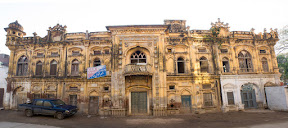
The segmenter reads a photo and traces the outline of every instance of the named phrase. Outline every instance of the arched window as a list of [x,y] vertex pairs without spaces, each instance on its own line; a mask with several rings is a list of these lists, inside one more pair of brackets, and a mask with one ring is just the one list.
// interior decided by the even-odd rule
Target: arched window
[[177,63],[178,73],[185,73],[185,69],[184,62],[185,62],[183,58],[181,57],[180,56],[177,60]]
[[200,72],[203,73],[208,72],[208,62],[207,58],[203,57],[201,57],[200,60]]
[[101,62],[99,58],[95,58],[97,59],[94,59],[93,63],[93,67],[100,66],[101,64]]
[[36,74],[34,75],[42,75],[42,65],[43,65],[41,61],[38,61],[36,64],[36,72],[35,70]]
[[57,72],[57,61],[56,60],[52,60],[50,63],[50,75],[55,76]]
[[17,66],[17,76],[23,76],[27,75],[28,71],[28,58],[25,56],[21,56],[18,61]]
[[263,71],[265,72],[269,72],[268,61],[267,63],[267,58],[264,57],[261,59]]
[[136,52],[132,54],[130,58],[131,60],[131,64],[144,63],[146,63],[146,55],[143,53],[139,51],[136,51]]
[[79,75],[79,61],[76,59],[72,61],[71,70],[71,74],[74,75]]
[[230,72],[229,59],[225,57],[222,59],[223,68],[223,72]]
[[243,72],[251,72],[253,71],[253,67],[252,60],[250,53],[246,51],[241,51],[238,55],[239,65],[240,71]]

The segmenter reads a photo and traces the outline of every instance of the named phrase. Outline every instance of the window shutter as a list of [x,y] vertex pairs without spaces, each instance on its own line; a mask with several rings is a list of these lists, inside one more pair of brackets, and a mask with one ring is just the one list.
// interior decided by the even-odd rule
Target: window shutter
[[36,65],[36,75],[42,75],[42,66],[43,65],[40,64]]
[[204,93],[203,95],[204,101],[204,105],[207,106],[213,106],[212,99],[212,94],[210,93]]
[[234,96],[233,92],[227,92],[228,105],[234,105]]
[[58,64],[51,64],[50,69],[50,75],[56,75],[57,65]]

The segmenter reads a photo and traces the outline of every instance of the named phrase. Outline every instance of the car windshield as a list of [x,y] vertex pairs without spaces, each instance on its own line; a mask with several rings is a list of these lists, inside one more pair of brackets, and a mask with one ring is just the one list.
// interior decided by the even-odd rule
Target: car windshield
[[58,106],[65,105],[65,103],[63,101],[59,100],[53,100],[51,101],[54,105]]

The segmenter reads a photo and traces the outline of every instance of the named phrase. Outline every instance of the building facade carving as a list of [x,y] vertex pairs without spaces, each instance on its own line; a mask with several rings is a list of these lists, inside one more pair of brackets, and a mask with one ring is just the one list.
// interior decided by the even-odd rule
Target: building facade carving
[[[67,33],[66,26],[58,25],[48,29],[47,37],[39,37],[35,32],[33,37],[24,37],[25,33],[23,28],[17,21],[9,24],[5,29],[7,33],[6,46],[11,50],[8,75],[8,85],[13,93],[9,108],[17,110],[17,104],[24,103],[27,99],[40,98],[59,98],[69,104],[76,105],[80,108],[80,112],[90,114],[123,116],[124,115],[154,115],[158,116],[182,113],[198,113],[225,110],[223,111],[266,107],[264,87],[279,84],[279,71],[273,47],[278,40],[277,30],[273,30],[269,33],[257,34],[252,31],[229,31],[230,27],[219,20],[213,23],[210,30],[191,30],[184,20],[165,20],[163,25],[138,25],[116,26],[106,26],[107,32],[91,32]],[[106,64],[108,76],[87,80],[87,68]],[[214,28],[218,31],[216,38],[214,34]],[[214,42],[219,39],[221,43]]]

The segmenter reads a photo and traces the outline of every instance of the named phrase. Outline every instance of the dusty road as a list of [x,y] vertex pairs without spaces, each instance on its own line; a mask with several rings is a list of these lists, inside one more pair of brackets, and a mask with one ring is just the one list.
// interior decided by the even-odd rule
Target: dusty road
[[[57,120],[50,116],[41,116],[25,117],[23,112],[13,111],[5,111],[1,110],[0,113],[0,128],[1,128],[8,124],[12,125],[13,123],[18,124],[19,128],[24,128],[25,125],[30,127],[39,127],[41,124],[44,128],[46,126],[50,126],[68,128],[88,128],[92,127],[103,128],[139,128],[143,127],[154,128],[179,128],[177,127],[186,128],[246,128],[269,128],[271,127],[288,128],[288,112],[258,111],[240,112],[218,113],[212,113],[193,115],[182,115],[161,117],[145,116],[139,116],[117,117],[111,117],[93,116],[89,117],[86,115],[77,114],[74,116],[67,118],[63,120]],[[24,123],[23,126],[18,123]]]

